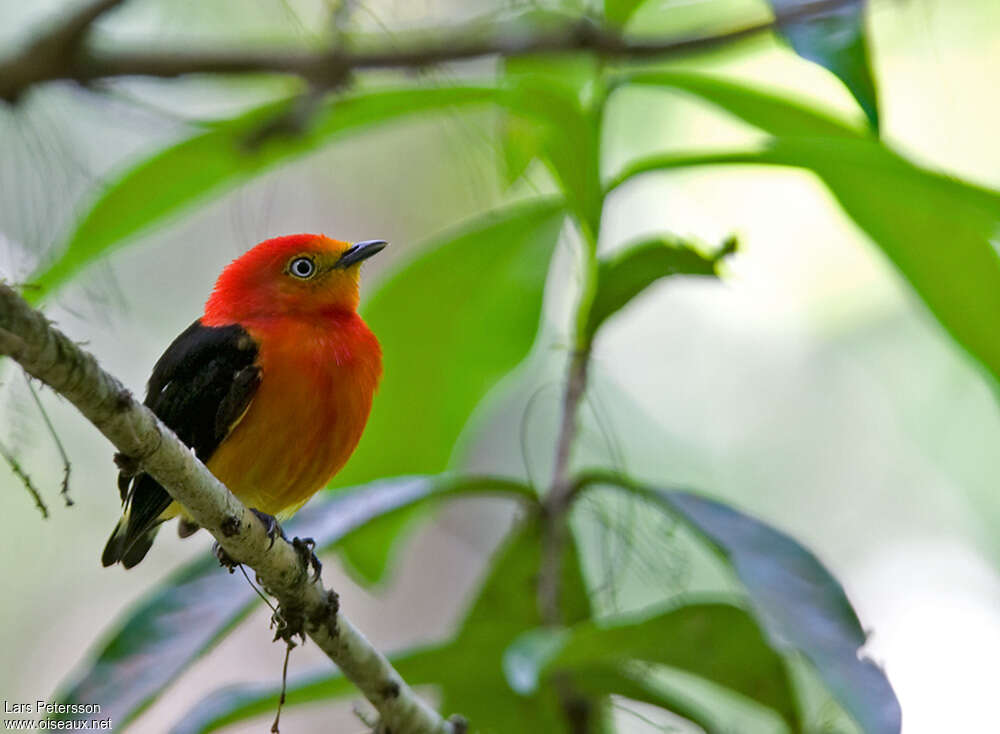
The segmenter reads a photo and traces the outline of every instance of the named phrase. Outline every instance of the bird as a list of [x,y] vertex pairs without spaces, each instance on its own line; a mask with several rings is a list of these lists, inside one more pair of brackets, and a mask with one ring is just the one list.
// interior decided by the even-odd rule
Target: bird
[[[295,234],[262,241],[226,266],[217,279],[200,317],[178,336],[158,359],[149,378],[144,404],[189,447],[208,469],[265,523],[273,542],[275,531],[343,467],[361,439],[383,371],[380,342],[358,314],[361,263],[388,246],[384,239],[349,243],[318,234]],[[162,523],[179,516],[178,535],[188,537],[200,527],[155,479],[128,457],[117,454],[118,486],[123,512],[102,553],[104,567],[119,563],[128,570],[145,558]]]

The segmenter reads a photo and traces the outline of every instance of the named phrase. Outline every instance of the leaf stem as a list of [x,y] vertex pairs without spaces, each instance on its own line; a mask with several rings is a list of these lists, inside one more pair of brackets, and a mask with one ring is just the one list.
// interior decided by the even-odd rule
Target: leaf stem
[[545,529],[543,535],[542,561],[539,572],[539,605],[543,621],[549,625],[560,625],[562,618],[560,607],[560,584],[563,567],[563,556],[569,531],[567,515],[573,495],[573,486],[569,476],[569,466],[572,447],[577,431],[577,422],[579,406],[586,388],[589,354],[589,349],[573,352],[568,371],[566,390],[564,394],[560,432],[558,436],[552,484],[543,502],[545,517]]
[[539,571],[538,602],[543,621],[549,625],[561,624],[560,597],[560,584],[563,567],[563,557],[569,532],[568,513],[573,494],[569,471],[572,448],[577,433],[579,407],[587,386],[588,368],[591,351],[585,328],[597,285],[597,233],[592,230],[584,217],[577,218],[582,243],[583,279],[575,314],[574,333],[574,347],[569,362],[551,484],[542,504],[545,519],[541,565]]

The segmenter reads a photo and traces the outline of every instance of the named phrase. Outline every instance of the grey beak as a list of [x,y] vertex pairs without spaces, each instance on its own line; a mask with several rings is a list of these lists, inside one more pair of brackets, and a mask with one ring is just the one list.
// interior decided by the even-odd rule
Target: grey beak
[[389,243],[383,240],[370,240],[355,243],[341,255],[335,266],[339,268],[346,268],[356,264],[376,254],[385,248]]

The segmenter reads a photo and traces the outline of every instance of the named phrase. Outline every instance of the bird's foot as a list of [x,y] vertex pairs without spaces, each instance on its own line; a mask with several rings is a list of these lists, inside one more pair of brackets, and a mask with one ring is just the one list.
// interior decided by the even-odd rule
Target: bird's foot
[[315,548],[316,544],[313,538],[304,538],[295,537],[292,541],[293,546],[300,556],[304,570],[312,569],[314,582],[319,579],[322,568],[322,564],[315,553]]
[[270,541],[268,549],[272,548],[277,537],[287,540],[283,530],[277,520],[274,516],[263,512],[255,508],[250,508],[250,511],[258,518],[265,528],[267,536]]
[[220,566],[226,567],[231,574],[235,572],[236,568],[240,566],[241,564],[233,559],[222,547],[217,541],[213,545],[213,552],[220,564]]

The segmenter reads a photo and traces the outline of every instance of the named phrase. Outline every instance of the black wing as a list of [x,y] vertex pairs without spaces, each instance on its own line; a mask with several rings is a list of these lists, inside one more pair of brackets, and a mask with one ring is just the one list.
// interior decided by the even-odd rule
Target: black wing
[[[206,463],[247,409],[260,382],[260,369],[256,364],[257,344],[241,326],[207,327],[196,321],[175,339],[156,363],[148,383],[145,404],[187,445],[192,447],[200,460]],[[123,521],[109,539],[102,561],[107,566],[121,560],[127,568],[140,562],[151,544],[159,517],[172,501],[169,495],[151,476],[124,471],[119,475],[118,486],[127,509]]]

